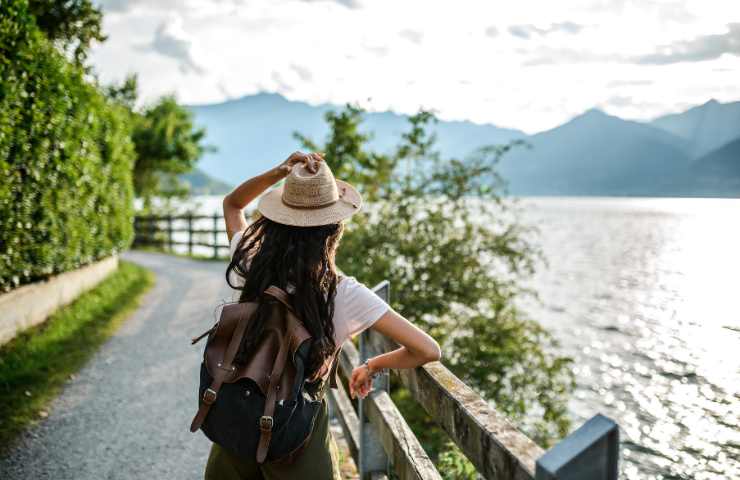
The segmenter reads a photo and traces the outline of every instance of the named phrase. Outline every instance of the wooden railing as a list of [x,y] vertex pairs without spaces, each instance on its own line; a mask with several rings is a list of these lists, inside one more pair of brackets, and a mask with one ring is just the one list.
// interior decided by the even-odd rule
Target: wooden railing
[[[412,397],[444,430],[485,479],[508,480],[616,480],[617,474],[619,431],[615,422],[598,414],[547,452],[526,436],[469,387],[438,361],[417,368],[393,371]],[[397,344],[370,328],[361,334],[358,348],[349,340],[343,347],[339,364],[340,386],[330,394],[331,407],[340,421],[351,454],[360,472],[362,480],[377,480],[397,477],[402,480],[421,479],[442,479],[440,474],[389,395],[389,374],[381,375],[373,381],[373,391],[364,399],[354,402],[349,398],[345,386],[353,368],[372,356],[397,348]],[[136,218],[136,245],[152,245],[173,250],[174,245],[187,245],[191,255],[195,245],[213,248],[213,256],[217,257],[220,249],[228,249],[228,245],[218,243],[218,234],[223,232],[222,216],[185,215],[181,216],[142,216]],[[374,287],[374,291],[386,301],[390,300],[390,284],[385,281]],[[213,225],[213,229],[193,228],[196,222],[204,220]],[[174,237],[175,232],[187,232],[187,239],[178,241]],[[174,221],[186,221],[187,228],[173,228]],[[213,242],[199,241],[195,235],[208,235]]]
[[212,252],[212,257],[217,259],[221,251],[228,251],[229,245],[218,241],[222,235],[225,239],[223,216],[219,214],[207,215],[200,215],[188,214],[186,215],[137,215],[134,219],[134,226],[135,236],[133,246],[151,246],[165,250],[176,251],[176,246],[187,246],[182,250],[190,255],[194,254],[194,247],[204,247]]
[[[412,397],[445,431],[449,437],[472,463],[483,478],[502,480],[548,480],[563,479],[586,480],[612,480],[617,478],[618,446],[619,436],[617,424],[598,414],[550,450],[545,452],[438,361],[414,369],[393,370]],[[441,479],[440,474],[390,397],[388,391],[389,379],[381,375],[374,382],[372,392],[355,406],[348,396],[345,387],[353,368],[372,356],[398,348],[397,344],[370,328],[360,335],[359,350],[349,341],[344,344],[339,364],[340,388],[331,391],[331,402],[343,428],[351,454],[359,468],[362,479],[387,479],[391,473],[401,479]],[[373,290],[388,302],[390,291],[389,282],[381,282]]]

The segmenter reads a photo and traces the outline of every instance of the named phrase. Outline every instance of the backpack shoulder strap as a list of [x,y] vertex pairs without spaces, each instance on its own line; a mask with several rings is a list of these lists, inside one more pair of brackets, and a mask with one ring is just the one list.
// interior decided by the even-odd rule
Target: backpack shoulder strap
[[286,306],[289,310],[294,311],[290,301],[290,298],[287,292],[281,288],[274,285],[270,285],[267,289],[264,290],[264,293],[269,295],[273,297],[279,301]]
[[214,377],[210,386],[205,390],[201,399],[198,411],[191,424],[190,431],[195,432],[200,428],[208,413],[212,404],[216,401],[219,391],[224,381],[228,375],[232,374],[234,369],[233,361],[246,330],[248,318],[240,318],[231,338],[224,354],[223,361],[217,366],[219,367],[214,373]]
[[342,347],[340,346],[336,352],[333,359],[329,375],[329,384],[331,388],[337,388],[337,369],[339,361],[339,357],[341,353]]
[[[263,414],[259,421],[259,426],[260,434],[257,447],[256,456],[257,463],[261,464],[265,461],[268,451],[271,439],[274,422],[273,415],[277,398],[277,394],[283,373],[285,369],[290,349],[290,342],[286,335],[280,345],[276,359],[269,377]],[[283,310],[283,315],[287,314],[286,310]]]

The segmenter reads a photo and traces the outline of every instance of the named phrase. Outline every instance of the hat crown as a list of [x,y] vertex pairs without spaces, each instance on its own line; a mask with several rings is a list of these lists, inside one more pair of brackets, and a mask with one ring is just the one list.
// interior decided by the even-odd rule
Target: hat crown
[[339,194],[336,181],[328,165],[324,162],[319,162],[317,172],[310,172],[305,164],[296,164],[286,178],[282,194],[282,201],[287,205],[302,208],[313,208],[334,204],[339,198]]

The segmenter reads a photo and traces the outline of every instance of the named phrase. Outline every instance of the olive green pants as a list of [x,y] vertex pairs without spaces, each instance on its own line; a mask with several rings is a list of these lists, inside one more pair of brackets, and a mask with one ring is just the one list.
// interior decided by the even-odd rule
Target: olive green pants
[[341,480],[338,462],[338,452],[336,444],[329,430],[328,406],[326,398],[324,399],[314,427],[313,433],[308,444],[298,457],[290,464],[276,463],[265,463],[260,465],[254,460],[240,459],[213,442],[205,472],[205,480],[275,480],[284,479]]

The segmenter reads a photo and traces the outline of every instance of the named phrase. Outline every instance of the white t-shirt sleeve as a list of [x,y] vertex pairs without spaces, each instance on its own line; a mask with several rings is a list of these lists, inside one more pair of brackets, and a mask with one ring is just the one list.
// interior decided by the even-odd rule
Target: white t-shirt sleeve
[[[235,233],[232,237],[229,248],[230,258],[233,258],[237,246],[244,232],[243,230]],[[232,285],[243,285],[244,279],[234,271],[232,270],[229,272],[230,276],[230,280]],[[239,297],[239,291],[235,289],[232,295],[232,300]]]
[[232,258],[236,250],[236,248],[245,230],[241,230],[234,233],[230,242],[229,250],[230,254],[230,258]]
[[352,276],[345,276],[338,284],[335,300],[334,323],[336,339],[342,343],[349,338],[353,337],[370,327],[390,308],[388,304],[365,285]]

